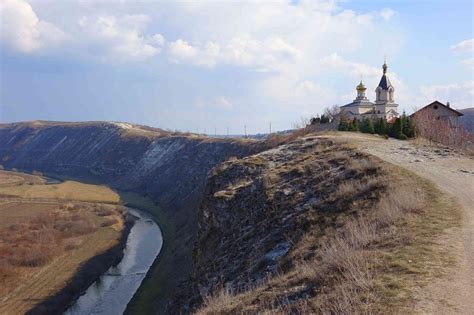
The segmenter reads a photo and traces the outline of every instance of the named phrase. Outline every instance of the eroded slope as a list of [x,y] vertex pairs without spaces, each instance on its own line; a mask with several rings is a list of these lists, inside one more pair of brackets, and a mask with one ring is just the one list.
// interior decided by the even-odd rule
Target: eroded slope
[[170,312],[182,310],[207,314],[226,313],[257,313],[266,311],[292,313],[379,313],[409,310],[415,304],[415,291],[423,287],[442,266],[453,262],[447,252],[440,256],[440,250],[433,246],[432,237],[441,235],[446,228],[456,227],[459,220],[452,203],[442,204],[433,197],[433,187],[428,183],[410,178],[411,175],[341,144],[336,144],[328,140],[306,136],[268,151],[238,160],[228,161],[215,168],[209,180],[199,212],[198,240],[194,252],[194,270],[191,278],[183,284],[181,292],[168,307]]

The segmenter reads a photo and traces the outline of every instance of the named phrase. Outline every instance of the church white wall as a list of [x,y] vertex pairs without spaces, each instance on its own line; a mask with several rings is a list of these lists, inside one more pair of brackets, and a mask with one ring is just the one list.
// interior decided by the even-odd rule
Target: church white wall
[[386,102],[389,100],[389,95],[387,90],[384,90],[380,88],[377,88],[376,91],[376,100],[377,102],[381,101]]

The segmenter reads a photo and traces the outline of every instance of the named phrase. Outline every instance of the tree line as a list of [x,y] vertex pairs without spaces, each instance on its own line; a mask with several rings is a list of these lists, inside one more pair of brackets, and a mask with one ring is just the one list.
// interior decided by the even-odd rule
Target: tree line
[[387,137],[391,137],[404,140],[415,137],[415,125],[413,120],[404,113],[401,117],[398,117],[389,123],[385,118],[365,118],[361,120],[355,118],[348,120],[344,119],[340,119],[338,127],[338,130],[343,131],[358,131],[363,133],[378,134]]

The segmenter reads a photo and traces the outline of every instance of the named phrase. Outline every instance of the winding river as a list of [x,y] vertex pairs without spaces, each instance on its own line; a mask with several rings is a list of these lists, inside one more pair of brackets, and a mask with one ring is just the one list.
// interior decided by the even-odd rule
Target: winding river
[[63,314],[67,315],[112,314],[123,314],[127,305],[139,287],[151,265],[161,250],[162,244],[162,236],[161,231],[158,226],[149,215],[137,209],[127,207],[127,212],[137,218],[129,234],[126,245],[124,249],[124,255],[120,263],[116,266],[111,268],[89,287],[85,293]]

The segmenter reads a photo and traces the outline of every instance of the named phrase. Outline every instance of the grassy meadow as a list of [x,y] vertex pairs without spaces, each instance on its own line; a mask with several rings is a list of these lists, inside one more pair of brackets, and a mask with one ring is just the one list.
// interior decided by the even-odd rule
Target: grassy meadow
[[119,198],[117,194],[104,186],[88,185],[72,181],[49,185],[39,176],[13,172],[0,171],[0,314],[16,314],[25,313],[38,303],[60,291],[76,273],[80,264],[118,244],[124,224],[121,205],[118,205]]

